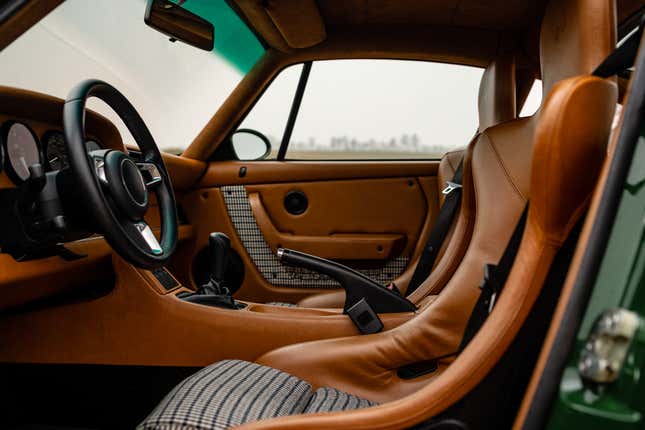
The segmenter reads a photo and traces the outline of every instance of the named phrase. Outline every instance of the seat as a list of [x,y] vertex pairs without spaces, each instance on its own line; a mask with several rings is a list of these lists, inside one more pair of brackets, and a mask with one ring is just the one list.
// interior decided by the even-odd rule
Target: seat
[[225,429],[252,421],[296,414],[327,412],[373,407],[376,403],[327,387],[321,387],[314,391],[308,382],[273,368],[239,360],[225,360],[207,367],[192,375],[171,391],[153,412],[137,428],[141,430],[178,429]]
[[[417,317],[392,330],[367,336],[333,339],[296,344],[269,352],[236,376],[252,384],[275,371],[297,379],[289,385],[281,386],[275,394],[279,404],[267,401],[261,407],[272,412],[268,416],[244,410],[240,421],[238,408],[252,403],[271,385],[264,381],[255,389],[237,385],[234,378],[225,383],[218,381],[196,389],[189,378],[164,400],[159,408],[173,401],[176,413],[159,427],[145,420],[141,428],[151,429],[226,428],[222,427],[196,427],[181,421],[194,404],[204,405],[203,411],[215,422],[247,423],[245,429],[278,428],[407,428],[436,415],[455,403],[481,382],[503,355],[525,321],[542,288],[555,255],[584,213],[604,158],[617,96],[616,83],[588,75],[613,48],[615,41],[612,0],[551,0],[545,13],[540,40],[542,76],[546,97],[536,116],[507,122],[488,128],[469,147],[475,205],[475,223],[472,237],[462,263],[437,299],[421,311]],[[486,322],[464,350],[457,354],[466,323],[478,297],[483,264],[497,263],[530,197],[530,203],[521,243],[503,292]],[[334,393],[351,412],[338,413],[330,406],[320,407],[325,413],[308,414],[319,394],[293,394],[302,383]],[[412,378],[401,377],[398,371],[404,366],[436,359],[438,370]],[[262,418],[251,423],[249,416]]]
[[[480,84],[478,98],[479,132],[498,124],[514,119],[516,115],[516,101],[515,60],[512,55],[501,55],[489,64],[484,71]],[[427,296],[439,293],[455,271],[464,255],[472,232],[473,220],[472,200],[470,191],[464,191],[461,208],[453,219],[451,228],[445,239],[431,274],[408,298],[417,305]],[[439,164],[437,185],[442,204],[443,196],[442,191],[447,181],[452,180],[459,164],[466,154],[465,148],[445,153]],[[297,306],[311,308],[342,308],[345,301],[345,291],[337,291],[316,294],[305,298],[298,302]],[[404,292],[417,263],[410,265],[397,284]],[[471,188],[469,163],[465,162],[463,170],[463,180],[464,188]],[[295,306],[292,304],[272,301],[270,304],[282,306]]]

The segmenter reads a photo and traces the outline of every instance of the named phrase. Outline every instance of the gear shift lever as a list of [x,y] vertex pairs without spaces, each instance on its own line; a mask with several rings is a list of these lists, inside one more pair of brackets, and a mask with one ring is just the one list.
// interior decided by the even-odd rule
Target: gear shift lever
[[210,262],[209,269],[210,272],[209,276],[210,280],[205,284],[198,287],[198,294],[203,295],[213,295],[230,296],[230,292],[225,286],[225,275],[229,259],[230,245],[230,239],[224,233],[214,232],[209,235]]
[[230,240],[228,236],[223,233],[216,232],[209,235],[209,245],[211,252],[210,277],[211,280],[221,285],[224,280],[224,278],[229,261],[230,245]]
[[223,233],[216,232],[209,235],[209,245],[211,258],[209,267],[210,273],[210,280],[205,284],[198,287],[196,294],[187,295],[181,298],[190,302],[233,309],[239,309],[242,305],[236,303],[226,285],[225,275],[229,263],[230,251],[230,239]]

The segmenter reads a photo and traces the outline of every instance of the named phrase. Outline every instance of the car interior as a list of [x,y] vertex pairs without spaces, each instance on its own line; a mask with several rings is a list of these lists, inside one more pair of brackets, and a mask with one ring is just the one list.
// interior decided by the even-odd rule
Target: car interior
[[[444,2],[231,0],[222,3],[262,43],[262,54],[219,106],[211,106],[206,123],[178,155],[159,146],[148,115],[118,84],[88,76],[61,96],[7,83],[0,70],[0,373],[3,383],[2,415],[9,428],[60,429],[132,428],[147,429],[350,429],[432,429],[523,428],[531,378],[565,281],[575,275],[580,253],[592,245],[588,238],[624,103],[629,95],[628,75],[600,76],[595,72],[641,15],[644,5],[637,0],[448,1]],[[419,62],[466,66],[478,71],[478,87],[472,101],[476,124],[456,146],[434,158],[380,159],[307,159],[288,155],[296,148],[286,132],[278,147],[261,146],[262,159],[241,159],[234,144],[243,133],[270,140],[244,125],[287,72],[301,66],[293,99],[285,102],[287,130],[299,126],[296,117],[307,109],[318,64],[356,60]],[[9,52],[13,43],[75,0],[26,1],[17,11],[0,7],[0,49]],[[180,9],[183,2],[151,0],[135,24],[147,32],[164,31],[164,7],[176,14],[181,31],[204,20]],[[213,50],[213,25],[177,38],[196,52]],[[520,115],[534,86],[542,91],[534,113]],[[90,99],[99,99],[117,116],[109,116],[90,107]]]

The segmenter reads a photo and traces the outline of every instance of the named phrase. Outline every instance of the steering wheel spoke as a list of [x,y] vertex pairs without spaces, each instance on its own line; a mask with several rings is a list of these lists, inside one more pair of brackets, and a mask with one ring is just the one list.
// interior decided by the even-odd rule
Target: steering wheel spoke
[[88,153],[93,165],[95,174],[98,179],[100,183],[103,187],[107,187],[108,181],[105,169],[105,155],[108,150],[96,150]]
[[144,221],[134,222],[133,224],[136,230],[146,244],[155,255],[159,255],[163,254],[163,250],[160,244],[151,229],[149,225]]
[[137,165],[143,176],[145,183],[147,189],[153,190],[159,186],[163,181],[162,176],[156,164],[148,162],[141,162],[136,164]]

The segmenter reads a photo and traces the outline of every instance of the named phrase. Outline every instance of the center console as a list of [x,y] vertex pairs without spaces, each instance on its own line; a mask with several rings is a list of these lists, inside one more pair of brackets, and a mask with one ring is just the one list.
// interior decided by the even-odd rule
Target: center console
[[[345,289],[345,303],[342,311],[349,317],[361,334],[379,333],[384,326],[379,314],[413,312],[417,309],[415,305],[402,296],[394,284],[387,286],[380,285],[359,272],[338,263],[296,251],[279,248],[277,257],[286,264],[303,268],[324,274],[337,281]],[[248,304],[234,300],[226,275],[232,251],[229,237],[222,233],[217,232],[209,234],[209,249],[208,280],[200,285],[196,291],[181,291],[176,296],[185,302],[227,309],[238,310],[246,308]],[[163,284],[168,279],[164,272],[153,272]]]

